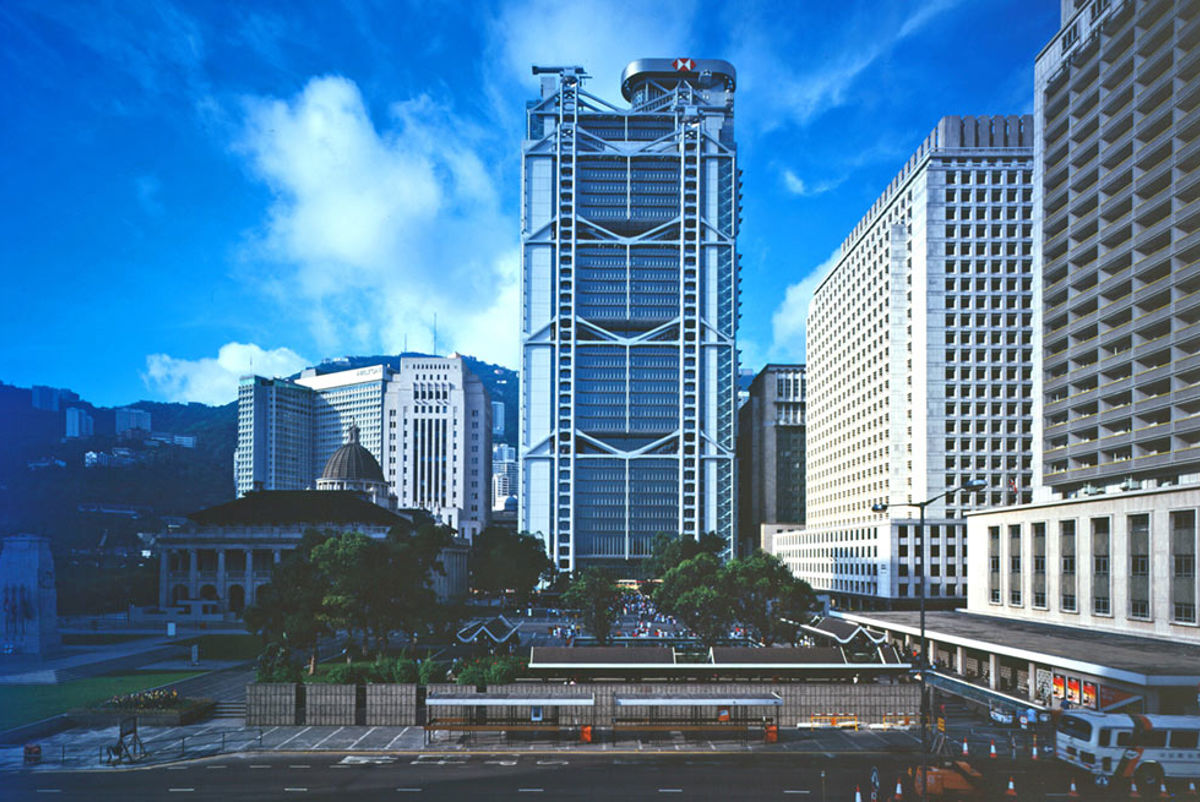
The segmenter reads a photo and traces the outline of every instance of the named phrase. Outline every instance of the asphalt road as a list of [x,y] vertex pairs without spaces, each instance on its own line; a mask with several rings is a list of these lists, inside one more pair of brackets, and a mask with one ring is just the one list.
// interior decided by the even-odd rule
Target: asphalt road
[[[870,802],[872,768],[876,769],[882,786],[877,798],[888,799],[908,764],[895,755],[864,753],[849,756],[753,755],[531,755],[444,753],[421,755],[353,755],[300,753],[228,756],[164,767],[118,771],[13,773],[3,777],[0,796],[5,799],[155,800],[170,799],[252,800],[275,799],[350,799],[501,800],[562,799],[641,800],[685,799],[690,800],[854,800],[856,787],[861,788],[863,802]],[[1060,767],[1048,765],[1018,773],[1015,779],[1022,800],[1062,799],[1066,778]],[[1002,799],[1007,779],[992,775],[986,799]],[[905,799],[915,799],[906,784]]]

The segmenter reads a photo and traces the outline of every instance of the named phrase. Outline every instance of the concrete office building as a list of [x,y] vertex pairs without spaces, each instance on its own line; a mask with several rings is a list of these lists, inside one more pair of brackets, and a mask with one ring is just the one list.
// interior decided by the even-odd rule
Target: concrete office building
[[734,67],[724,61],[682,58],[635,60],[622,74],[622,92],[630,107],[620,109],[587,93],[582,67],[534,69],[541,74],[541,97],[528,105],[523,160],[520,460],[521,464],[520,529],[541,535],[560,569],[574,570],[578,564],[645,558],[657,533],[717,533],[735,548],[734,436],[737,365],[739,181],[733,132]]
[[805,525],[805,403],[806,379],[804,365],[768,364],[750,383],[746,400],[739,409],[738,447],[739,517],[739,544],[741,553],[748,554],[762,545],[761,525],[766,524],[789,524],[791,529]]
[[[988,491],[954,493],[928,508],[923,557],[928,568],[927,594],[937,602],[953,603],[965,597],[965,511],[1030,497],[1033,420],[1032,235],[1032,119],[1028,117],[944,117],[846,240],[836,265],[816,290],[808,316],[806,529],[772,534],[772,548],[797,575],[846,606],[885,607],[912,603],[918,587],[917,511],[902,504],[924,501],[975,478],[987,481]],[[872,512],[873,504],[889,504],[886,514]]]
[[490,506],[491,406],[485,388],[458,357],[403,357],[398,372],[382,365],[323,374],[310,367],[296,380],[243,377],[239,387],[239,437],[235,457],[235,480],[239,497],[253,490],[298,490],[315,488],[318,477],[317,466],[323,466],[344,443],[352,427],[357,430],[357,441],[379,463],[390,493],[401,507],[424,509],[469,539],[486,525]]
[[500,511],[504,510],[509,499],[518,497],[519,475],[519,466],[516,449],[505,444],[493,445],[492,460],[492,511]]
[[114,411],[115,434],[119,437],[134,431],[140,431],[148,434],[152,431],[151,424],[152,418],[150,413],[144,410],[133,408],[119,408]]
[[78,407],[68,407],[65,412],[65,435],[66,439],[86,438],[94,435],[94,419],[85,409]]
[[505,433],[505,403],[498,401],[491,401],[492,419],[492,435],[498,437],[502,437]]

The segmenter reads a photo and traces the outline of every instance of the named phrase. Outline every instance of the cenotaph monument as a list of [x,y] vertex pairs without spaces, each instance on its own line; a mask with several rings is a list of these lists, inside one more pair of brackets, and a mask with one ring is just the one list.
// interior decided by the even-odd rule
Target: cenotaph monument
[[57,649],[62,644],[57,627],[57,610],[54,568],[48,538],[30,535],[6,536],[0,543],[0,595],[3,630],[0,634],[0,652],[8,654],[44,655]]

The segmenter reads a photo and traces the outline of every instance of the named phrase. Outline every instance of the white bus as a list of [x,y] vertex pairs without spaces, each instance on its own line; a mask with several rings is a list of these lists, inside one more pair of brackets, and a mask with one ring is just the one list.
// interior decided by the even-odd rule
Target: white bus
[[1097,784],[1106,785],[1111,781],[1135,779],[1140,789],[1157,789],[1162,781],[1200,779],[1200,716],[1184,716],[1101,713],[1084,711],[1071,711],[1063,714],[1057,724],[1055,754],[1057,758],[1093,775]]

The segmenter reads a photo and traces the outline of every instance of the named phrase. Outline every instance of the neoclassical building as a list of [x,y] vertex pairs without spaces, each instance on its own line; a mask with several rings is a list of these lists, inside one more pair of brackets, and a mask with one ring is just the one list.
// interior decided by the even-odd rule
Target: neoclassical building
[[[395,526],[410,532],[434,519],[424,510],[397,509],[379,465],[372,454],[359,443],[357,426],[350,426],[347,442],[328,459],[315,490],[253,491],[233,501],[193,513],[187,527],[158,536],[156,546],[160,556],[160,607],[187,607],[192,612],[240,613],[245,606],[255,603],[258,588],[270,582],[272,567],[289,551],[297,547],[306,531],[360,532],[372,538],[384,538]],[[440,599],[456,598],[466,594],[468,542],[458,538],[440,555],[444,572],[431,578]]]

